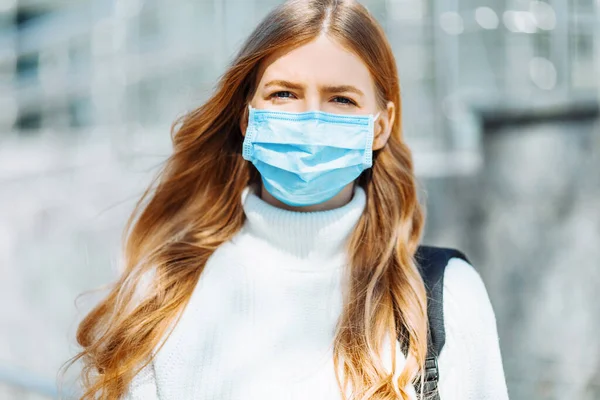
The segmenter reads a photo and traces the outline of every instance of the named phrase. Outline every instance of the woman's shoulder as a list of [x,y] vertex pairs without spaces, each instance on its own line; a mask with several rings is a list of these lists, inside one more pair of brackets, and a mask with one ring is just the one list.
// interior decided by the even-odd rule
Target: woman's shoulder
[[446,334],[447,342],[461,341],[472,346],[478,343],[496,343],[498,339],[495,313],[485,284],[480,274],[469,261],[459,258],[451,258],[448,262],[444,273],[443,298],[444,323]]
[[504,374],[495,314],[483,280],[478,271],[466,260],[459,258],[450,258],[444,272],[443,297],[444,321],[446,341],[439,358],[440,382],[440,397],[444,398],[509,400]]
[[489,314],[491,306],[487,290],[484,282],[480,274],[469,261],[456,257],[449,259],[444,272],[444,297],[445,309],[455,305],[460,313],[469,315],[471,312],[479,310],[478,314],[480,313]]
[[[490,301],[482,277],[463,252],[454,248],[427,246],[423,245],[418,248],[415,258],[421,265],[421,272],[426,285],[431,291],[430,296],[443,299],[444,305],[444,320],[447,319],[446,311],[457,311],[468,316],[468,312],[480,306],[484,306]],[[444,282],[442,288],[438,285],[440,281]]]

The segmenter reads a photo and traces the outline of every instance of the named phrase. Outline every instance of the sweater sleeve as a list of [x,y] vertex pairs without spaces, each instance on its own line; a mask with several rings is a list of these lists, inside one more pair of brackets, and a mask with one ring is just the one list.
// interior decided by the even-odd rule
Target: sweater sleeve
[[159,400],[154,370],[153,362],[150,362],[137,373],[129,385],[122,399],[123,400]]
[[446,335],[446,341],[438,360],[440,378],[439,391],[441,400],[508,400],[508,395],[500,349],[495,316],[487,291],[479,274],[468,262],[458,258],[451,258],[445,270],[443,295],[444,323]]

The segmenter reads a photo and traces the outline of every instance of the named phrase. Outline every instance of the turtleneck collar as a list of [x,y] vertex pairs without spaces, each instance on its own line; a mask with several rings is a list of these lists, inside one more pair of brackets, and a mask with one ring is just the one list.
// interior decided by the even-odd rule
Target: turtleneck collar
[[244,227],[246,232],[267,242],[279,250],[292,255],[300,259],[317,259],[328,258],[344,251],[346,242],[363,212],[366,205],[366,195],[364,189],[358,185],[355,185],[354,194],[350,201],[341,207],[325,211],[315,211],[307,212],[291,211],[276,207],[259,198],[257,186],[252,185],[245,188],[242,197],[243,207],[247,219]]

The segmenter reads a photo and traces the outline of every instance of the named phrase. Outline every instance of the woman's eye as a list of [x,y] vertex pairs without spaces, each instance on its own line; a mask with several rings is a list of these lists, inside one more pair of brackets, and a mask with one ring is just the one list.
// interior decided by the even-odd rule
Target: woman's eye
[[289,98],[293,96],[293,95],[291,92],[287,91],[279,91],[272,94],[271,97],[284,98]]
[[338,96],[334,98],[334,101],[343,104],[352,105],[356,105],[356,103],[352,100],[346,97]]

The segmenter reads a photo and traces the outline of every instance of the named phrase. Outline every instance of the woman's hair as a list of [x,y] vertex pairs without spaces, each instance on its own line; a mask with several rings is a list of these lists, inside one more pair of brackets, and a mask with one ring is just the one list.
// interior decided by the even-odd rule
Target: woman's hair
[[[171,132],[174,150],[137,204],[125,227],[123,250],[124,271],[108,294],[81,322],[77,331],[77,340],[83,349],[69,361],[69,366],[79,360],[83,361],[82,382],[85,391],[81,399],[116,399],[122,396],[136,373],[149,362],[172,330],[188,301],[211,254],[240,230],[245,220],[241,199],[242,191],[248,184],[261,182],[259,174],[241,155],[243,138],[239,121],[247,117],[246,108],[256,89],[259,67],[266,58],[308,43],[324,33],[358,55],[368,67],[375,82],[379,106],[384,110],[389,100],[397,106],[391,135],[385,147],[375,152],[373,167],[365,171],[357,181],[367,193],[367,205],[348,243],[350,261],[345,277],[344,304],[334,338],[334,361],[338,382],[343,398],[348,382],[352,390],[351,399],[409,399],[405,388],[410,382],[420,385],[427,346],[427,320],[425,287],[414,258],[424,223],[423,211],[418,201],[411,152],[402,139],[399,83],[395,61],[389,44],[381,27],[363,6],[353,0],[290,0],[274,9],[256,28],[221,78],[213,95],[205,104],[181,117],[173,125]],[[387,371],[380,353],[386,333],[393,339],[400,337],[408,361],[395,383],[393,374],[396,368],[395,348],[389,346],[394,371]]]

